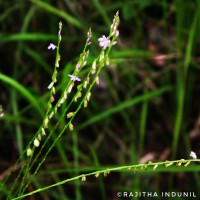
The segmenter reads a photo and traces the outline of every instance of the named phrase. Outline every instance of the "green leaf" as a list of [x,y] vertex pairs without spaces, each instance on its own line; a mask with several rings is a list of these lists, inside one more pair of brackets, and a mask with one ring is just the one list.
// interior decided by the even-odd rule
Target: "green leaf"
[[26,98],[38,111],[41,115],[42,116],[43,116],[43,112],[39,103],[38,102],[38,101],[24,86],[20,84],[16,81],[10,77],[7,76],[1,73],[0,74],[0,80],[1,80],[6,83],[12,86],[18,90],[22,95],[26,97]]

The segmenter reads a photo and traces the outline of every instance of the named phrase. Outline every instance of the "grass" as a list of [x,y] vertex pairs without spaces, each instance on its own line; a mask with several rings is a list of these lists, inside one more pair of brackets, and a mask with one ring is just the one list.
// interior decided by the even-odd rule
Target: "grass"
[[[93,0],[81,2],[60,0],[56,1],[44,1],[36,0],[11,2],[0,1],[0,7],[2,11],[0,15],[0,50],[2,55],[0,76],[1,86],[0,104],[5,114],[0,120],[0,148],[1,152],[0,181],[5,181],[9,169],[18,161],[17,168],[2,189],[0,199],[20,199],[24,195],[31,195],[36,198],[71,199],[93,199],[98,196],[102,199],[111,199],[116,197],[118,191],[143,192],[151,191],[155,192],[170,191],[193,191],[198,192],[200,180],[199,173],[199,165],[195,164],[195,159],[188,167],[164,166],[166,160],[171,160],[178,164],[182,158],[188,160],[190,151],[195,151],[199,156],[199,96],[199,69],[198,49],[200,28],[199,13],[200,6],[198,1],[163,1],[145,0],[105,1]],[[27,145],[32,144],[39,129],[44,122],[45,115],[49,115],[51,111],[48,103],[49,93],[53,93],[47,89],[54,72],[55,53],[47,50],[48,43],[57,43],[58,24],[60,20],[63,22],[62,39],[59,50],[61,57],[56,86],[56,92],[55,99],[58,100],[65,90],[69,79],[68,74],[72,74],[85,43],[89,26],[93,33],[89,49],[90,53],[86,67],[81,70],[80,77],[86,77],[90,71],[93,60],[99,56],[100,48],[97,39],[103,35],[108,35],[112,18],[119,9],[120,21],[118,42],[109,53],[110,65],[103,67],[99,76],[100,84],[93,87],[91,99],[86,109],[78,107],[77,115],[73,120],[74,132],[69,131],[65,112],[70,107],[73,112],[79,104],[70,104],[77,94],[73,89],[68,99],[54,116],[49,125],[46,139],[42,141],[39,148],[32,148],[36,153],[33,158],[26,156]],[[141,170],[141,165],[137,165],[142,161],[149,163],[149,159],[153,161],[147,171]],[[20,187],[18,191],[10,192],[11,185],[19,176],[21,180],[15,184]],[[31,185],[27,183],[27,177],[32,177]],[[159,167],[152,170],[158,161]],[[99,173],[99,178],[93,177]]]

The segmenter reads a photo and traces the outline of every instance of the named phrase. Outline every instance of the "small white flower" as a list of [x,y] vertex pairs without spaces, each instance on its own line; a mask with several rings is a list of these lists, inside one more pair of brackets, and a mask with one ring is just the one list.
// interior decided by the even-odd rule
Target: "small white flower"
[[92,69],[96,70],[96,59],[92,64]]
[[168,163],[164,166],[168,167],[174,164],[172,163],[174,162],[170,162]]
[[44,135],[45,137],[46,133],[44,129],[43,127],[42,129],[42,135]]
[[27,156],[33,155],[31,154],[33,153],[31,149],[32,148],[28,148],[27,151]]
[[49,91],[54,85],[54,82],[51,82],[48,87]]
[[72,131],[74,130],[74,127],[72,123],[70,123],[69,126],[69,130]]
[[108,46],[109,48],[110,42],[110,41],[107,37],[106,38],[104,34],[102,37],[98,39],[99,43],[100,46],[103,47],[104,51]]
[[57,61],[55,65],[58,69],[59,67],[59,62]]
[[88,105],[88,101],[86,100],[84,100],[84,107],[85,109]]
[[77,95],[74,100],[76,102],[78,101],[76,100],[82,96],[82,95],[81,91],[80,93],[79,91]]
[[34,146],[39,147],[40,143],[38,139],[36,138],[34,141]]
[[81,81],[81,79],[76,76],[69,74],[67,75],[69,76],[71,80],[75,82],[76,81]]
[[197,159],[197,156],[195,152],[191,151],[190,153],[190,157],[194,158],[192,159]]
[[89,92],[86,97],[87,101],[89,101],[91,96],[91,92]]
[[191,162],[192,161],[188,161],[184,166],[185,167],[187,167]]
[[70,112],[67,114],[67,118],[71,118],[74,114],[74,112]]
[[67,97],[67,92],[65,90],[64,95],[65,96],[63,96],[66,101]]
[[86,182],[86,177],[83,175],[82,179],[80,180],[84,182],[85,180]]
[[4,115],[4,113],[0,113],[0,117],[1,119]]
[[103,50],[100,56],[99,61],[100,63],[104,58],[104,52]]
[[50,43],[48,47],[48,50],[53,49],[51,50],[55,50],[56,47],[57,49],[57,46],[52,43]]
[[155,166],[154,164],[153,170],[155,170],[158,166],[158,164],[156,164]]
[[73,85],[74,84],[71,84],[68,89],[69,90],[67,90],[69,94],[72,90],[73,86]]
[[96,80],[96,84],[100,85],[99,84],[99,77],[97,75]]
[[64,103],[66,99],[63,97],[60,101],[61,105],[62,104]]
[[83,85],[83,88],[87,88],[88,82],[86,80]]
[[48,125],[49,121],[48,117],[44,119],[44,128],[48,128]]
[[54,113],[53,110],[49,116],[49,120],[50,119],[53,117]]

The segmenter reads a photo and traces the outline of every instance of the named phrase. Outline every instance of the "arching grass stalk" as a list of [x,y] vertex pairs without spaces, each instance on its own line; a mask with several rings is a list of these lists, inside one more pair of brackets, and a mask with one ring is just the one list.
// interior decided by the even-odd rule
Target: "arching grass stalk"
[[[112,167],[104,169],[89,173],[80,175],[67,179],[64,180],[54,184],[50,185],[46,187],[40,188],[29,193],[19,196],[18,197],[13,199],[14,200],[22,199],[22,198],[33,195],[33,194],[41,192],[57,186],[65,184],[72,181],[80,179],[82,181],[86,181],[88,176],[93,176],[97,179],[100,175],[104,175],[102,176],[107,177],[110,173],[111,172],[115,172],[126,171],[130,172],[137,173],[141,171],[147,171],[148,169],[148,172],[157,170],[158,171],[162,171],[163,168],[166,168],[170,166],[176,165],[176,167],[187,167],[193,162],[200,162],[200,159],[191,159],[183,160],[185,159],[181,159],[179,160],[170,161],[160,162],[156,162],[154,163],[150,162],[147,164],[141,164],[125,166],[116,167]],[[160,170],[158,169],[161,168]]]

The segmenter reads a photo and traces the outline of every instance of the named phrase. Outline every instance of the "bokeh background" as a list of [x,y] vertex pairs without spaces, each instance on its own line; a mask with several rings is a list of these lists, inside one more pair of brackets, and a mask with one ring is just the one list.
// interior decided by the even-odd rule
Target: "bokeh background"
[[[0,0],[0,101],[5,115],[0,121],[0,179],[4,179],[6,171],[17,159],[42,122],[44,114],[47,108],[48,94],[47,88],[51,80],[56,52],[46,50],[50,41],[56,44],[59,20],[63,23],[62,40],[60,52],[61,58],[57,88],[62,92],[62,86],[68,79],[68,73],[73,70],[83,48],[90,26],[93,33],[89,62],[97,56],[100,50],[97,39],[103,35],[108,35],[114,14],[119,10],[120,22],[118,43],[113,48],[110,54],[110,65],[104,68],[100,76],[100,85],[93,88],[91,101],[87,109],[82,109],[74,121],[75,132],[71,133],[67,131],[62,137],[51,153],[27,191],[28,192],[80,174],[94,171],[112,166],[119,166],[156,161],[162,161],[182,158],[187,159],[191,150],[200,155],[199,145],[200,139],[200,121],[199,117],[200,105],[200,69],[199,65],[200,21],[200,1],[196,0],[189,1],[183,0],[86,0],[44,0],[14,0],[6,1]],[[85,182],[75,181],[34,195],[29,199],[117,199],[117,191],[143,192],[182,191],[198,191],[200,187],[199,166],[193,166],[178,168],[174,166],[160,170],[148,171],[110,173],[106,178],[102,176],[98,179],[91,177]],[[20,86],[25,87],[39,103],[40,109],[35,108],[30,97],[28,97]],[[55,120],[59,119],[59,112]],[[64,119],[60,131],[65,123]]]

